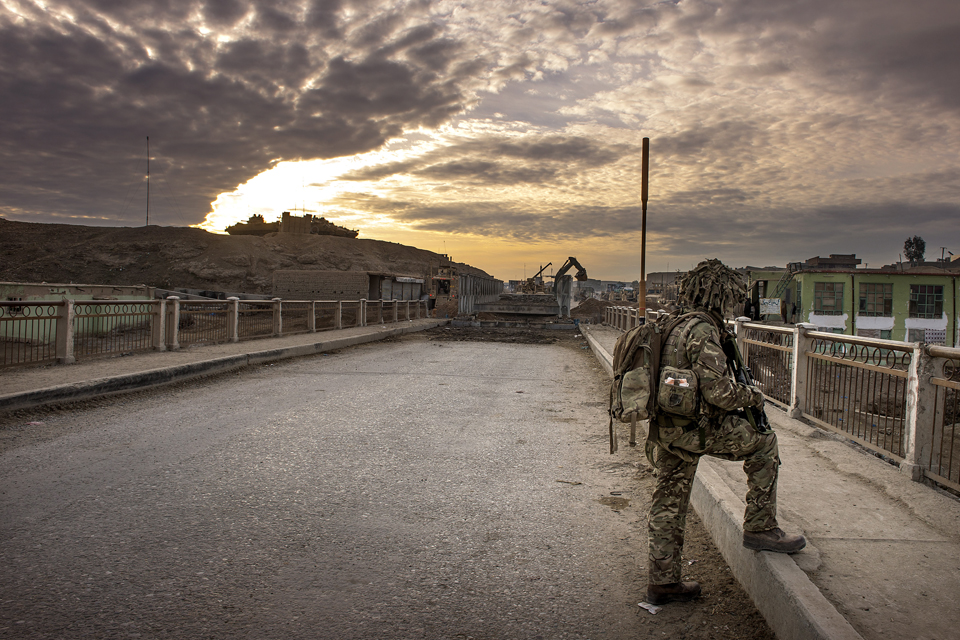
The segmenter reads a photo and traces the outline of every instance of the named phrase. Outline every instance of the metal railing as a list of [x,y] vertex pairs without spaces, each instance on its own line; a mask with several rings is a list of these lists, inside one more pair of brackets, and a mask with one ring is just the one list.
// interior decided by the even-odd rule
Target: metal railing
[[73,356],[77,358],[89,356],[122,354],[153,349],[152,335],[154,318],[160,311],[160,301],[78,301],[73,304]]
[[178,341],[180,345],[203,344],[214,344],[228,342],[232,337],[227,323],[232,310],[232,303],[227,301],[181,301],[179,304]]
[[[838,433],[893,460],[916,481],[925,478],[960,492],[960,349],[860,337],[816,331],[814,325],[774,326],[750,322],[734,322],[733,326],[744,360],[767,399],[786,410],[791,417],[805,419],[819,426]],[[606,317],[608,324],[627,331],[631,324],[621,308],[610,308]]]
[[49,302],[0,302],[0,367],[6,367],[51,362],[70,363],[79,358],[119,355],[136,351],[178,349],[181,345],[210,344],[297,333],[362,326],[372,323],[410,321],[428,316],[427,300],[326,301],[238,300],[183,301],[174,295],[165,300],[64,300]]
[[754,378],[766,397],[785,408],[789,405],[792,379],[793,357],[793,331],[787,328],[766,327],[762,329],[755,326],[745,326],[741,347],[743,358],[750,368]]
[[905,454],[904,430],[906,417],[908,370],[914,347],[905,343],[880,345],[874,341],[829,333],[811,331],[806,333],[812,341],[811,349],[804,354],[808,357],[806,388],[803,415],[818,424],[848,435],[870,448],[887,454],[902,462]]
[[340,302],[334,301],[317,301],[314,305],[314,326],[316,331],[337,329],[342,327],[342,306]]
[[275,327],[276,323],[275,314],[276,304],[272,301],[261,301],[245,300],[239,302],[238,317],[238,339],[270,337],[276,334]]
[[365,322],[363,318],[363,313],[365,305],[363,301],[355,301],[349,302],[345,301],[341,303],[341,318],[342,328],[364,326]]
[[313,303],[308,301],[294,301],[290,302],[282,302],[280,315],[281,319],[281,330],[283,335],[298,333],[305,333],[311,331],[310,317],[315,315],[313,308]]
[[22,364],[32,364],[57,361],[57,349],[59,320],[64,311],[65,306],[64,302],[0,302],[0,366],[4,367]]
[[960,349],[931,346],[927,348],[928,356],[934,359],[931,367],[930,378],[933,389],[932,398],[933,428],[930,437],[929,456],[923,456],[920,462],[927,476],[944,485],[960,491],[960,427],[960,372]]

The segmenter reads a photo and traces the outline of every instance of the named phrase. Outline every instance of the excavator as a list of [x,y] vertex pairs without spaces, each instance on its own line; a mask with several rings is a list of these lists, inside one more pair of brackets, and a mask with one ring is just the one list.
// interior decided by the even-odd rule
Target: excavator
[[537,278],[540,277],[544,270],[548,267],[552,265],[551,261],[544,266],[533,276],[527,279],[520,286],[518,293],[525,294],[544,293],[544,285],[537,283]]
[[[577,260],[575,257],[568,257],[567,261],[560,268],[554,276],[554,294],[560,309],[559,312],[560,317],[569,317],[572,300],[572,282],[574,277],[579,281],[583,281],[588,279],[587,271]],[[567,275],[567,272],[574,267],[578,268],[575,276]]]

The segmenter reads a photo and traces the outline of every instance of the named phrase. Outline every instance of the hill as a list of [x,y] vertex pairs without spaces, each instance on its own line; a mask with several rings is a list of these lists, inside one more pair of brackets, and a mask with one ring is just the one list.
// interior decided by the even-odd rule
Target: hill
[[[185,227],[95,227],[76,225],[27,223],[0,218],[0,281],[133,285],[144,284],[166,289],[193,288],[263,294],[271,294],[273,271],[289,269],[367,271],[429,279],[443,256],[413,247],[382,241],[331,236],[270,233],[266,236],[234,236],[213,234],[201,229]],[[484,274],[482,270],[459,264],[460,272]]]

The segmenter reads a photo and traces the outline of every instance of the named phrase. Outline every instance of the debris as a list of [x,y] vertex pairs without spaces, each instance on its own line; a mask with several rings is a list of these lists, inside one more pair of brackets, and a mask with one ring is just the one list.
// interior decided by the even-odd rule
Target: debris
[[638,606],[646,610],[652,614],[652,615],[656,615],[663,607],[655,605],[645,602],[639,602]]
[[41,421],[34,421],[26,423],[30,426],[37,426],[45,424]]
[[559,479],[555,481],[557,482],[564,483],[572,485],[582,485],[583,483],[578,481],[574,481],[562,480]]

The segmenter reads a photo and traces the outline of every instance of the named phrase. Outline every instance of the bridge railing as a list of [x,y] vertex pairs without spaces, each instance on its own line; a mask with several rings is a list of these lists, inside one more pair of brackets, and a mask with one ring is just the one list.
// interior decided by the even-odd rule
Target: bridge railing
[[[956,491],[960,490],[960,349],[930,345],[860,337],[817,331],[814,325],[802,324],[791,327],[773,326],[750,322],[731,322],[745,362],[768,401],[783,408],[792,418],[803,418],[821,427],[838,433],[895,461],[902,471],[919,481],[925,478]],[[609,308],[606,323],[625,331],[632,325],[625,308]]]
[[368,325],[368,314],[374,323],[410,321],[429,316],[427,300],[288,301],[280,300],[183,300],[173,296],[163,300],[65,300],[46,302],[0,302],[0,367],[50,363],[70,363],[91,357],[118,355],[139,351],[177,349],[184,345],[211,344]]
[[[918,398],[918,403],[930,402],[929,411],[933,426],[929,434],[929,442],[919,442],[920,453],[916,460],[927,476],[940,483],[960,490],[960,349],[935,346],[931,345],[925,349],[925,354],[929,357],[928,366],[918,370],[918,375],[929,376],[930,386],[923,386],[926,392],[922,398]],[[928,447],[929,453],[925,454],[922,449]]]
[[611,306],[604,309],[604,323],[624,331],[628,331],[638,325],[638,309],[633,307],[621,306]]

